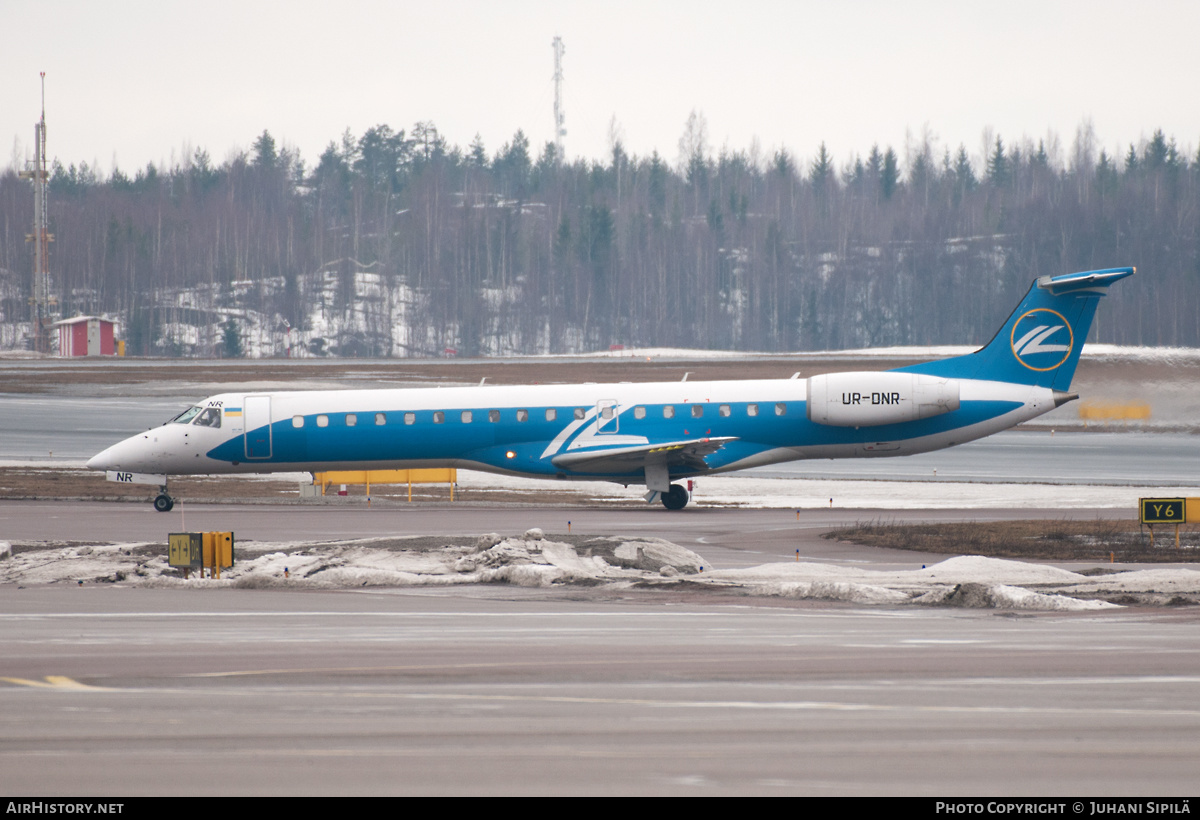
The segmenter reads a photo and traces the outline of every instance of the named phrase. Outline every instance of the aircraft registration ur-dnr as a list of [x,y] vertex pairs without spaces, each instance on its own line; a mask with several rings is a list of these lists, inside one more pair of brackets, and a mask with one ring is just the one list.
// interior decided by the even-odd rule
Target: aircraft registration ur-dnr
[[1074,398],[1070,384],[1098,303],[1113,283],[1136,272],[1125,267],[1038,278],[991,341],[975,353],[883,371],[831,373],[800,379],[643,383],[224,393],[202,401],[169,422],[111,446],[88,461],[88,468],[105,471],[109,480],[160,486],[153,505],[161,512],[173,508],[167,480],[176,475],[455,467],[545,479],[602,481],[647,487],[646,499],[677,511],[690,501],[682,479],[801,459],[899,456],[941,449],[986,436],[1037,417]]

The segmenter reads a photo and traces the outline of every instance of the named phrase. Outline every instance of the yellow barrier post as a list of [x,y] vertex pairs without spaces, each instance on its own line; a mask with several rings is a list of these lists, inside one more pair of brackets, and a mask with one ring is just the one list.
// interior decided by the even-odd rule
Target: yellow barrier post
[[203,565],[209,568],[210,578],[219,579],[221,570],[233,566],[234,560],[233,550],[234,536],[233,532],[227,531],[221,532],[203,532]]
[[320,484],[322,488],[322,497],[326,495],[327,487],[331,484],[359,484],[365,486],[369,507],[372,501],[371,494],[371,484],[408,484],[408,500],[412,502],[412,485],[417,484],[444,483],[450,485],[450,501],[454,500],[457,472],[457,468],[424,468],[426,469],[394,470],[335,471],[314,473],[314,484]]
[[1078,417],[1085,422],[1085,428],[1089,420],[1099,421],[1107,423],[1116,420],[1121,420],[1126,427],[1129,421],[1147,421],[1152,417],[1151,406],[1145,401],[1124,402],[1098,401],[1083,401],[1078,408]]

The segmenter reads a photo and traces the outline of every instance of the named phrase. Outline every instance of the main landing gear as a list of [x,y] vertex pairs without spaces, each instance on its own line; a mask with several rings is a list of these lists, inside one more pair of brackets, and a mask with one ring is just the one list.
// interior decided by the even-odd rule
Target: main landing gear
[[174,505],[174,499],[168,493],[165,485],[160,488],[160,492],[153,501],[154,509],[158,512],[163,513],[171,511]]
[[672,484],[667,492],[661,493],[661,502],[668,510],[679,510],[684,508],[690,499],[690,495],[686,489],[681,485],[677,484]]

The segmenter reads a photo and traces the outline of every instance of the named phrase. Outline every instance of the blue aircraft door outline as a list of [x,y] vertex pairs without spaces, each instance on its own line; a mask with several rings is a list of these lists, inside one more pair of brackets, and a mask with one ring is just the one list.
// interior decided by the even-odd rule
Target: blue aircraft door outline
[[614,399],[603,399],[596,402],[596,435],[613,434],[619,433],[619,402]]
[[244,430],[245,458],[250,459],[266,459],[271,457],[272,451],[270,396],[246,396],[244,403]]

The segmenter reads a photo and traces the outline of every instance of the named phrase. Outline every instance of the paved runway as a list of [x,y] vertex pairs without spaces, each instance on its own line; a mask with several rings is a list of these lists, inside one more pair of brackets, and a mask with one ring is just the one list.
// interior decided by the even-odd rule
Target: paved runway
[[[1200,615],[1195,609],[1023,615],[973,610],[895,609],[691,594],[499,586],[318,592],[55,586],[0,589],[0,792],[43,795],[238,794],[672,794],[1176,795],[1194,793],[1200,758]],[[0,529],[7,538],[153,540],[174,529],[234,529],[243,542],[543,529],[578,533],[659,535],[694,548],[719,567],[791,557],[909,569],[926,556],[843,546],[815,537],[829,524],[862,517],[862,512],[723,510],[473,508],[446,505],[372,508],[187,505],[165,516],[143,504],[0,503]],[[1030,517],[1040,511],[888,512],[890,518]]]
[[1194,793],[1200,762],[1200,663],[1195,611],[1018,617],[959,610],[900,611],[817,605],[767,605],[734,599],[714,607],[634,595],[622,600],[588,600],[585,592],[509,588],[304,593],[44,587],[1,592],[0,791],[35,795],[228,794],[673,794],[1176,795]]

